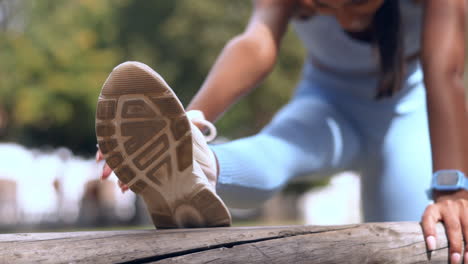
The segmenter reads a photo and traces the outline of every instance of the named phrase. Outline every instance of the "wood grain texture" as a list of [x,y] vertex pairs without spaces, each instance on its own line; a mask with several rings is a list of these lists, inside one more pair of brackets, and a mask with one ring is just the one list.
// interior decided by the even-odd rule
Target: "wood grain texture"
[[297,226],[220,228],[198,229],[145,230],[56,233],[12,234],[0,235],[0,263],[120,263],[124,262],[141,263],[313,263],[447,263],[448,255],[447,242],[443,226],[438,224],[438,249],[430,253],[427,252],[419,223],[401,222],[397,223],[372,223],[343,226]]

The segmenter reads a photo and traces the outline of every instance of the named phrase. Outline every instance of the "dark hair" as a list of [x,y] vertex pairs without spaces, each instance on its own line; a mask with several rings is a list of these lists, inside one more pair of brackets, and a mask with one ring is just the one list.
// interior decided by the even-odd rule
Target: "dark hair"
[[376,99],[381,99],[385,97],[390,97],[400,90],[404,76],[404,57],[403,32],[401,21],[399,0],[385,0],[381,7],[377,11],[374,18],[374,41],[378,50],[380,63],[380,78],[377,90]]

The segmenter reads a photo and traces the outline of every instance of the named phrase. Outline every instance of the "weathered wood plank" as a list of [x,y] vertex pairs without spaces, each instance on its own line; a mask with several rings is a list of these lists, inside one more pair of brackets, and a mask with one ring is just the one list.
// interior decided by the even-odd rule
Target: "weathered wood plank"
[[145,230],[28,234],[16,234],[0,235],[0,263],[106,263],[125,262],[148,263],[153,262],[170,263],[266,263],[426,263],[431,259],[430,263],[447,263],[448,255],[447,242],[442,224],[438,226],[438,249],[430,254],[427,253],[420,225],[416,223],[374,223],[344,226],[295,226],[273,227],[249,227],[169,230]]
[[419,225],[407,223],[396,223],[394,224],[370,224],[329,231],[298,235],[252,243],[248,243],[230,248],[222,248],[185,255],[159,261],[156,263],[266,263],[391,263],[448,263],[447,246],[443,229],[439,226],[438,238],[438,250],[428,254],[420,229]]

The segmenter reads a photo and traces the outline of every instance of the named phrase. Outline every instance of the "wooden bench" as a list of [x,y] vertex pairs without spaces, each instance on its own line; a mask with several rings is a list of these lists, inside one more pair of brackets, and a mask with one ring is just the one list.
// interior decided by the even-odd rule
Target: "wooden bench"
[[448,263],[448,255],[447,242],[443,226],[438,224],[438,249],[429,253],[426,248],[419,223],[400,222],[398,223],[372,223],[342,226],[289,226],[188,229],[111,231],[87,232],[10,234],[0,235],[0,263],[153,263],[324,263]]

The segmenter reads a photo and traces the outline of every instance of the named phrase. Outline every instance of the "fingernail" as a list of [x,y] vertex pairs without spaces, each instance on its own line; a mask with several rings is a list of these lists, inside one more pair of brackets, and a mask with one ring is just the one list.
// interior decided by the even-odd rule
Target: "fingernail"
[[427,247],[429,251],[432,251],[436,249],[436,240],[434,236],[428,236],[426,239]]
[[453,253],[451,256],[451,262],[452,264],[456,264],[460,263],[461,257],[462,256],[458,253]]

